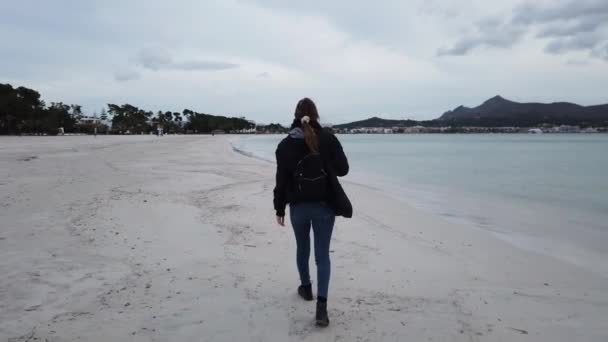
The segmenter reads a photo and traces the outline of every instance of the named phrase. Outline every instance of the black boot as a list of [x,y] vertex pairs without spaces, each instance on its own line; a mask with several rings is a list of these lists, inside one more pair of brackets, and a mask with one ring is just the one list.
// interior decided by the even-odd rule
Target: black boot
[[329,322],[327,310],[327,302],[325,301],[317,301],[316,312],[316,325],[320,327],[327,327],[329,324]]
[[313,299],[312,286],[311,284],[303,286],[304,285],[302,285],[298,287],[298,293],[303,299],[307,301],[312,301]]

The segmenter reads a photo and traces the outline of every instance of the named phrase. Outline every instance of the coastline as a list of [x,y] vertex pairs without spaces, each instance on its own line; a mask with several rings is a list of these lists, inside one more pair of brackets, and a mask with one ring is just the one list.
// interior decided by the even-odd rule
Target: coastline
[[[363,155],[359,146],[364,142],[371,145],[378,145],[378,139],[354,140],[342,135],[341,139],[349,155],[352,167],[350,175],[342,181],[369,188],[410,206],[451,223],[489,231],[499,238],[520,248],[537,253],[541,253],[587,269],[608,278],[608,265],[604,262],[607,250],[604,246],[608,238],[606,222],[607,216],[582,208],[598,203],[576,200],[576,195],[571,192],[540,198],[536,195],[521,193],[517,195],[502,193],[498,186],[478,192],[471,188],[485,188],[474,183],[467,187],[456,187],[451,184],[429,184],[410,171],[400,175],[389,169],[411,168],[408,164],[396,164],[396,158],[376,158],[372,168],[364,159],[369,159],[371,150],[366,150]],[[230,139],[234,150],[246,156],[274,163],[272,151],[283,135],[268,136],[236,137]],[[418,169],[439,167],[406,153],[403,158],[412,159]],[[421,141],[430,145],[442,140],[426,140],[418,139],[409,138],[403,142],[420,145]],[[566,179],[562,176],[560,184],[568,184],[575,179]],[[380,147],[388,151],[395,147],[384,144]],[[450,179],[439,174],[435,174],[436,179]],[[519,179],[519,183],[527,183],[531,180]],[[452,176],[457,178],[462,175],[457,171]],[[536,142],[541,138],[537,136],[530,138]],[[395,135],[387,138],[403,140]],[[506,182],[497,178],[493,183]],[[510,170],[514,175],[522,170]],[[453,165],[447,159],[446,166]],[[541,194],[543,189],[535,188]],[[482,145],[488,141],[478,141]]]
[[268,341],[367,340],[413,340],[492,341],[517,340],[525,333],[537,341],[604,341],[608,336],[604,320],[608,313],[607,278],[545,255],[519,249],[488,232],[452,222],[419,210],[374,189],[346,181],[344,187],[354,204],[355,216],[352,220],[338,219],[332,244],[332,275],[329,312],[332,325],[323,331],[312,325],[313,306],[298,300],[296,293],[295,245],[290,228],[276,227],[272,210],[273,164],[234,152],[228,136],[104,137],[36,138],[36,142],[24,143],[26,137],[2,139],[0,166],[8,173],[0,188],[6,195],[0,206],[4,223],[0,236],[0,304],[0,337],[19,341],[31,339],[104,341],[109,340],[261,340]]

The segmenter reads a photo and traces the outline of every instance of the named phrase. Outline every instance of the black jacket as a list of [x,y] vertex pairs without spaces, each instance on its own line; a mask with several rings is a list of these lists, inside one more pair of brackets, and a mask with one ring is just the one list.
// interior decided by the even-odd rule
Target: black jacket
[[[276,185],[274,189],[274,207],[277,216],[285,216],[286,203],[296,203],[301,202],[294,188],[294,180],[293,176],[297,163],[304,157],[309,154],[309,150],[303,138],[295,138],[291,135],[282,140],[279,144],[276,151],[277,170],[276,173]],[[319,152],[322,158],[327,161],[332,170],[334,175],[340,177],[345,176],[349,170],[348,162],[341,145],[337,138],[330,132],[318,126],[315,128],[319,142]],[[292,127],[292,129],[299,126],[296,122]],[[330,202],[331,198],[327,198],[326,201]]]

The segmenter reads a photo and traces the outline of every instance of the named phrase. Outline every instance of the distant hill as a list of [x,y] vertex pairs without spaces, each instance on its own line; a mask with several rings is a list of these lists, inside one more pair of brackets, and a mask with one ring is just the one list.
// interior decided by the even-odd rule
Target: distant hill
[[507,126],[526,127],[538,126],[544,124],[557,125],[608,126],[608,104],[591,106],[583,106],[566,102],[559,102],[546,104],[540,103],[519,103],[505,99],[500,96],[496,96],[475,107],[471,108],[462,106],[446,112],[437,119],[424,121],[408,120],[387,120],[376,117],[364,120],[333,126],[339,129],[348,129],[364,127],[410,127],[419,125],[428,127],[451,126],[459,127],[466,126],[489,127],[503,127]]
[[590,125],[608,125],[608,104],[587,107],[567,102],[559,102],[546,104],[540,103],[519,103],[505,99],[500,96],[496,96],[473,108],[460,106],[443,114],[438,120],[445,123],[451,123],[458,126],[514,126],[525,127],[536,126],[545,123],[560,125],[564,124],[585,126]]
[[398,120],[384,119],[377,117],[374,117],[367,119],[344,124],[334,125],[333,128],[337,128],[341,129],[348,128],[346,129],[365,127],[387,127],[385,128],[394,127],[409,127],[419,125],[421,121],[411,120]]

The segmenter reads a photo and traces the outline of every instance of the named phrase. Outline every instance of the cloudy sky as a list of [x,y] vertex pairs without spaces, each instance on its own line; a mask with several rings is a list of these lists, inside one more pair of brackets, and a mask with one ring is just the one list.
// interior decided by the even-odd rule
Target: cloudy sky
[[518,101],[569,101],[584,104],[608,103],[608,0],[501,0],[396,0],[392,1],[324,0],[294,1],[272,0],[128,0],[21,0],[0,2],[0,82],[31,87],[40,91],[45,101],[60,101],[81,104],[87,112],[99,111],[106,103],[130,103],[149,110],[181,110],[185,108],[207,113],[246,116],[260,122],[289,122],[297,99],[307,96],[316,100],[323,122],[339,123],[376,115],[389,118],[433,118],[459,105],[474,106],[497,94]]

